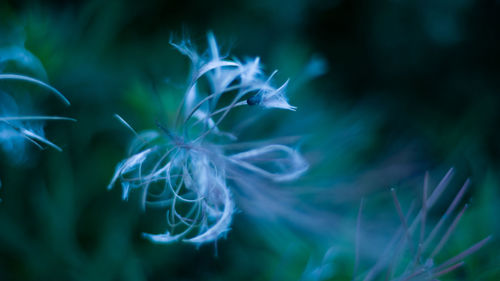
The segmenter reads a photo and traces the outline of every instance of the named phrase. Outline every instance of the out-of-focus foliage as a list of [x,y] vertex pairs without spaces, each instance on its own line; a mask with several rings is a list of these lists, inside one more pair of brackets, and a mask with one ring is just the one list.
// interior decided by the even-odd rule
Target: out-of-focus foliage
[[[24,65],[15,65],[17,72],[48,82],[72,102],[68,108],[47,94],[32,96],[29,106],[47,114],[76,118],[78,123],[51,123],[45,129],[46,137],[64,151],[31,149],[22,163],[15,164],[0,153],[0,178],[2,182],[0,212],[0,280],[352,280],[356,259],[356,219],[360,201],[364,197],[363,232],[370,234],[369,247],[359,246],[358,273],[370,268],[401,223],[388,188],[395,187],[404,215],[410,210],[412,198],[420,198],[425,171],[429,169],[429,186],[435,186],[451,165],[455,167],[455,177],[427,217],[428,226],[436,225],[467,177],[472,181],[462,200],[470,204],[436,262],[441,264],[490,234],[494,235],[488,246],[465,259],[465,266],[443,276],[441,280],[495,280],[500,277],[497,222],[500,176],[500,134],[496,127],[499,122],[500,22],[498,1],[447,0],[427,1],[258,0],[230,1],[108,1],[4,1],[0,3],[0,46],[24,46],[29,52]],[[121,190],[106,191],[117,163],[127,155],[127,149],[134,136],[112,116],[116,112],[137,129],[157,129],[155,123],[171,123],[185,90],[190,62],[169,45],[170,39],[189,35],[195,45],[203,45],[207,30],[215,33],[222,48],[241,58],[260,56],[267,74],[278,68],[277,83],[284,83],[289,77],[288,98],[298,111],[242,111],[256,118],[238,130],[241,141],[287,136],[282,142],[300,143],[300,149],[312,166],[299,182],[268,191],[278,201],[296,207],[292,213],[279,213],[272,201],[258,207],[249,201],[236,213],[230,234],[216,244],[197,247],[181,244],[155,245],[142,238],[141,232],[160,232],[164,214],[143,213],[138,200],[121,201]],[[24,90],[45,91],[32,85],[15,85]],[[2,92],[9,85],[0,81]]]

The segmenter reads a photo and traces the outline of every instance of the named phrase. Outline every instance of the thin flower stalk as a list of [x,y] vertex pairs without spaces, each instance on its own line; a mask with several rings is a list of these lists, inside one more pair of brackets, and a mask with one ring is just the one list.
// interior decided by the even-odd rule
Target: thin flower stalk
[[[426,236],[426,231],[427,215],[429,210],[437,201],[447,186],[451,179],[453,169],[450,169],[428,198],[428,173],[424,178],[422,207],[413,219],[411,224],[408,224],[408,216],[412,213],[409,211],[404,217],[400,203],[395,194],[395,190],[391,190],[391,192],[396,209],[401,222],[401,226],[395,234],[393,238],[380,257],[379,261],[371,268],[365,276],[358,276],[354,279],[371,280],[375,280],[386,267],[386,280],[393,280],[403,281],[412,280],[434,280],[459,268],[464,265],[463,259],[472,254],[480,249],[491,240],[491,236],[489,236],[457,255],[440,264],[436,265],[434,261],[455,231],[460,220],[469,205],[465,204],[444,232],[438,242],[432,249],[428,249],[431,243],[445,223],[447,218],[451,216],[463,197],[470,183],[467,179],[452,201],[441,218],[428,236]],[[420,234],[418,239],[415,239],[411,236],[420,222]],[[403,251],[409,251],[407,258]]]

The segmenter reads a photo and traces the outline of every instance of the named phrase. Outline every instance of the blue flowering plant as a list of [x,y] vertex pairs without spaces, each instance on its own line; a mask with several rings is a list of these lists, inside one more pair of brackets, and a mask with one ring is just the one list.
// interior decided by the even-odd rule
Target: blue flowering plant
[[[60,100],[66,105],[70,105],[68,99],[63,95],[59,91],[42,80],[47,80],[47,75],[39,59],[22,46],[14,45],[0,47],[0,150],[5,153],[8,159],[15,163],[19,163],[25,160],[26,152],[26,144],[31,144],[41,149],[48,147],[61,151],[62,150],[59,146],[52,142],[45,136],[44,127],[46,121],[75,121],[75,119],[66,117],[37,114],[39,110],[37,106],[33,104],[32,99],[29,95],[23,98],[19,98],[24,91],[30,94],[35,94],[35,91],[26,91],[25,87],[31,85],[52,94]],[[20,74],[16,72],[11,72],[12,69],[21,70],[28,72],[34,73],[35,75]]]
[[268,182],[278,183],[292,181],[300,177],[308,168],[308,164],[300,153],[290,146],[267,141],[239,143],[237,134],[222,129],[222,123],[235,108],[248,106],[295,111],[295,107],[289,104],[285,95],[287,83],[274,87],[273,80],[276,71],[267,77],[263,71],[258,57],[244,62],[237,59],[230,59],[221,55],[213,34],[208,33],[208,50],[199,54],[188,40],[170,44],[190,59],[192,69],[189,82],[172,126],[167,126],[158,122],[157,129],[138,133],[123,119],[117,115],[118,119],[136,134],[130,146],[129,156],[118,164],[108,188],[109,190],[119,183],[122,189],[122,199],[127,200],[131,191],[139,191],[143,209],[152,208],[165,210],[167,229],[162,233],[144,233],[143,236],[153,242],[162,243],[181,241],[199,245],[205,243],[215,241],[226,234],[230,228],[236,205],[233,191],[237,189],[248,189],[252,184],[256,188],[259,183]]

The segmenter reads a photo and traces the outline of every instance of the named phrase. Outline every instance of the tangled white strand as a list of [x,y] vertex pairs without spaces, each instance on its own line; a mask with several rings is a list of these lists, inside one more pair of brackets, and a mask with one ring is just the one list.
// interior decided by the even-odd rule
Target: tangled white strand
[[[209,49],[204,55],[199,55],[187,40],[179,44],[171,43],[178,51],[190,58],[192,65],[192,77],[177,113],[175,124],[175,133],[159,124],[160,131],[148,131],[137,135],[130,148],[130,156],[119,164],[108,187],[110,190],[117,182],[121,183],[123,199],[128,200],[130,190],[136,189],[141,190],[143,208],[166,208],[168,229],[163,233],[157,234],[143,233],[144,237],[156,243],[167,243],[175,241],[181,241],[199,244],[215,241],[225,234],[230,228],[235,206],[228,182],[236,185],[240,182],[250,180],[241,178],[241,170],[249,177],[258,177],[277,182],[295,180],[308,169],[307,163],[297,151],[288,146],[277,144],[261,145],[242,152],[230,154],[226,144],[215,143],[214,139],[221,138],[233,143],[238,139],[232,133],[221,131],[218,127],[232,109],[242,106],[260,106],[266,108],[297,109],[288,103],[285,95],[286,83],[278,87],[272,86],[271,81],[275,72],[268,77],[263,74],[258,58],[242,63],[236,59],[232,60],[221,58],[214,36],[209,32],[208,37]],[[202,93],[199,84],[201,79],[206,79],[210,87],[210,93]],[[222,106],[221,97],[229,98],[230,103]],[[133,130],[121,117],[117,116],[120,121]]]

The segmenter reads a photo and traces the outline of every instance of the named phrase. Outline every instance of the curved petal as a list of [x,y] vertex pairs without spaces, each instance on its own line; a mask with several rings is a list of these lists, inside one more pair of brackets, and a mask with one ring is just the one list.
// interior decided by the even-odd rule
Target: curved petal
[[304,158],[295,150],[287,146],[281,145],[269,145],[235,154],[228,157],[229,161],[241,167],[274,181],[289,181],[297,178],[307,171],[308,165]]

